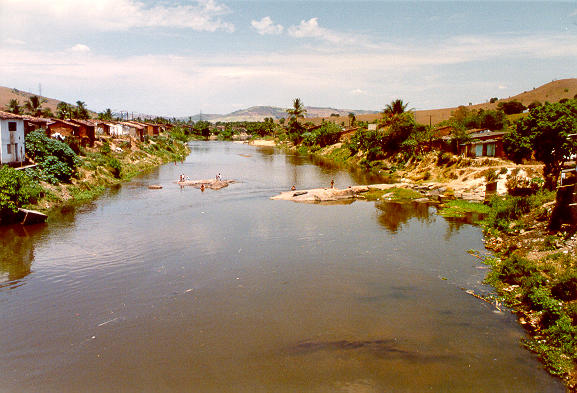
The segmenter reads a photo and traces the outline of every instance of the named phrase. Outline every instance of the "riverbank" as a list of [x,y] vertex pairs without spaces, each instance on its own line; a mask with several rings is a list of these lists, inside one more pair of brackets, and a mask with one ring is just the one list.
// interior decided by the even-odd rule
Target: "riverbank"
[[[374,200],[397,200],[402,199],[443,202],[439,207],[439,214],[446,216],[461,216],[472,213],[476,215],[475,221],[484,228],[486,248],[494,252],[490,256],[478,254],[492,268],[485,281],[495,288],[496,295],[487,300],[496,304],[503,304],[517,314],[519,322],[529,334],[523,342],[527,349],[537,353],[547,370],[563,380],[569,391],[577,391],[577,247],[576,228],[565,225],[560,231],[550,231],[549,224],[554,206],[555,193],[541,191],[532,196],[520,197],[508,197],[508,189],[530,185],[542,175],[542,165],[516,165],[508,161],[487,158],[477,159],[462,158],[450,155],[430,153],[418,159],[410,160],[403,165],[384,161],[378,170],[394,180],[394,184],[368,186],[349,191],[338,197],[359,198]],[[353,166],[362,166],[362,156],[349,157],[342,144],[335,144],[308,154]],[[323,198],[330,200],[334,197],[329,189],[288,191],[272,198],[291,200],[298,202],[321,202]],[[487,183],[493,183],[494,197],[485,195]],[[290,150],[299,151],[294,146]],[[487,204],[479,203],[487,199]]]
[[101,195],[107,188],[129,180],[138,175],[146,172],[168,162],[179,162],[185,158],[190,151],[185,143],[168,135],[162,135],[143,142],[137,141],[133,138],[117,138],[109,136],[102,137],[91,147],[84,148],[79,152],[80,164],[75,175],[69,183],[52,184],[41,180],[39,184],[43,190],[43,196],[34,204],[25,206],[46,213],[50,217],[54,210],[64,205],[78,204],[87,202]]

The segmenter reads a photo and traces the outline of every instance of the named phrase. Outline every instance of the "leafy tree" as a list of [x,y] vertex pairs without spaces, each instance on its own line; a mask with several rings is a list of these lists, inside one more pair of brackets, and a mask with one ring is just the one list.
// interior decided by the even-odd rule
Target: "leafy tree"
[[496,97],[494,97],[490,99],[490,103],[494,103],[498,101],[498,98]]
[[20,105],[17,99],[10,99],[9,103],[5,106],[6,111],[15,114],[22,114],[23,110],[23,109]]
[[521,113],[526,109],[527,109],[521,102],[517,101],[509,101],[507,102],[502,102],[498,104],[498,108],[502,110],[505,114],[509,115],[514,114]]
[[40,169],[43,179],[51,183],[55,184],[61,181],[68,182],[75,173],[76,169],[80,162],[77,156],[68,144],[61,141],[49,138],[41,128],[28,134],[25,138],[27,155],[37,163]]
[[303,144],[310,146],[317,145],[320,147],[322,147],[334,144],[338,142],[342,129],[338,126],[330,122],[326,122],[321,125],[321,127],[313,131],[305,133],[303,136]]
[[17,212],[19,207],[29,203],[35,203],[42,194],[43,190],[38,184],[34,182],[26,172],[21,170],[17,170],[3,165],[0,169],[0,223],[5,224],[12,222]]
[[542,105],[542,103],[536,100],[532,102],[528,105],[528,109],[530,110],[534,108]]
[[36,116],[41,116],[43,111],[43,104],[47,102],[45,99],[35,95],[34,95],[30,97],[29,97],[27,101],[24,103],[24,108],[29,115]]
[[571,100],[564,103],[548,103],[531,109],[529,115],[518,122],[515,130],[504,138],[504,148],[508,155],[517,162],[521,162],[525,158],[529,158],[533,151],[536,159],[544,163],[544,169],[545,185],[547,189],[552,190],[556,187],[560,172],[569,155],[577,153],[577,142],[568,136],[577,130],[577,100]]
[[72,117],[72,115],[73,109],[71,105],[65,102],[59,102],[56,109],[56,117],[59,119],[68,119]]
[[203,137],[208,138],[210,135],[210,123],[206,121],[199,121],[195,124],[194,129],[194,133],[198,135],[202,135]]

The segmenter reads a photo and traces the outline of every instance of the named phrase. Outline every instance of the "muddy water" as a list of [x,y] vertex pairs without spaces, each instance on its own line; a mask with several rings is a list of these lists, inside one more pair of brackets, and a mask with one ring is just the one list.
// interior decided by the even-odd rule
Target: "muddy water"
[[[167,165],[110,191],[94,203],[65,211],[48,226],[0,228],[0,392],[423,392],[563,392],[560,382],[548,376],[536,359],[519,345],[523,334],[514,317],[468,295],[462,288],[483,292],[484,267],[464,250],[483,248],[480,229],[435,216],[433,207],[365,202],[329,205],[306,205],[267,199],[295,184],[298,189],[329,184],[332,178],[338,188],[375,181],[334,167],[319,167],[306,159],[240,144],[197,142],[186,162]],[[174,182],[182,172],[194,179],[212,177],[218,173],[240,181],[220,191],[179,188]],[[148,190],[148,184],[163,184],[163,190]]]

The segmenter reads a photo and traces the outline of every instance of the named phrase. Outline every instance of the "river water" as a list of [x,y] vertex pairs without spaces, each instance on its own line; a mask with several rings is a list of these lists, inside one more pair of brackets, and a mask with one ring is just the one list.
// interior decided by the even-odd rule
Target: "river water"
[[[483,250],[481,229],[435,215],[433,206],[360,201],[344,204],[299,204],[268,199],[295,184],[299,189],[327,186],[333,178],[338,188],[378,181],[335,167],[316,165],[308,159],[265,148],[222,142],[193,142],[190,156],[182,163],[166,165],[111,190],[91,204],[65,209],[49,225],[0,228],[0,392],[410,392],[563,392],[563,386],[543,370],[538,360],[519,344],[523,334],[513,316],[467,294],[464,289],[482,293],[491,290],[480,284],[487,270],[465,250]],[[182,172],[192,179],[211,178],[218,174],[238,182],[220,190],[181,189],[174,183]],[[163,190],[148,190],[150,184],[162,184]]]

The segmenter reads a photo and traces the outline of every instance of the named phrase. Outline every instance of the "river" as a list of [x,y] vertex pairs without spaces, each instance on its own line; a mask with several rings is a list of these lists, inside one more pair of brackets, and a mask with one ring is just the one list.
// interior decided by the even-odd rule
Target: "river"
[[[480,261],[467,253],[468,249],[484,250],[480,228],[437,216],[433,206],[360,201],[342,204],[302,204],[268,199],[294,185],[300,189],[328,186],[333,178],[338,188],[378,181],[334,166],[318,165],[308,159],[266,148],[223,142],[192,142],[190,155],[181,163],[165,165],[109,191],[96,201],[76,208],[66,208],[48,225],[0,228],[0,393],[144,392],[564,392],[562,384],[545,372],[537,359],[520,345],[524,334],[513,315],[466,293],[466,288],[483,294],[491,290],[481,283],[487,271]],[[239,181],[221,190],[180,189],[175,182],[181,172],[193,179],[213,178],[217,174]],[[147,189],[150,184],[162,184],[162,190]]]

